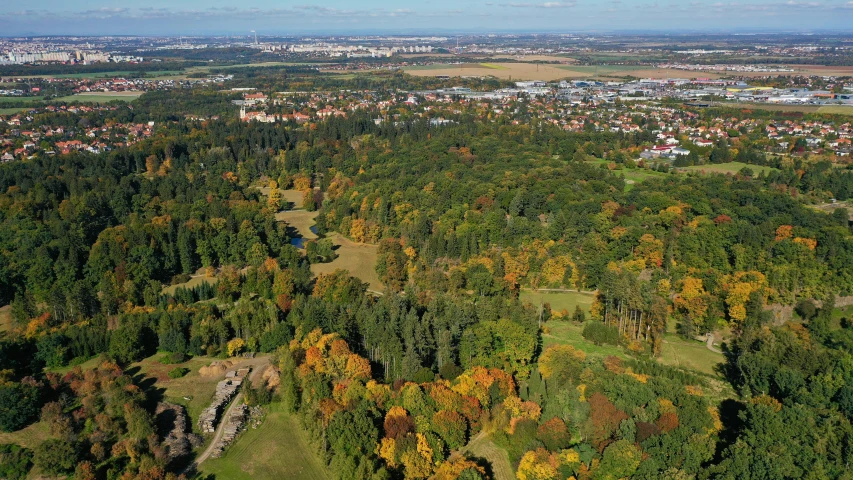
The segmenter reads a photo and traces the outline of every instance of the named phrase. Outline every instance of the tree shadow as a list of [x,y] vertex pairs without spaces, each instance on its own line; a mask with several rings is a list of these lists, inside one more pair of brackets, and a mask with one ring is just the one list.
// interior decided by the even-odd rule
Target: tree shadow
[[146,397],[144,407],[149,411],[154,411],[159,403],[163,401],[165,397],[165,388],[157,386],[157,379],[153,377],[149,377],[143,374],[139,366],[134,366],[125,370],[125,374],[131,377],[134,383],[142,390]]

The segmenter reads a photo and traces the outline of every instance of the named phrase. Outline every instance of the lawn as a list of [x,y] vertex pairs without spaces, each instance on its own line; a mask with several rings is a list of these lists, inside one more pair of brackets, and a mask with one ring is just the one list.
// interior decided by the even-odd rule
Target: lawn
[[746,167],[752,170],[755,175],[757,175],[762,172],[766,174],[777,170],[777,169],[770,167],[746,164],[741,162],[731,162],[727,163],[717,164],[700,165],[685,167],[684,170],[699,172],[704,174],[708,173],[729,174],[736,174],[742,169]]
[[582,335],[583,326],[570,321],[560,320],[551,320],[545,325],[550,333],[542,333],[543,347],[546,348],[551,345],[562,344],[569,344],[591,356],[598,356],[600,357],[612,355],[626,360],[628,356],[622,348],[610,345],[604,345],[598,346],[586,340]]
[[468,451],[476,457],[482,458],[486,460],[490,463],[492,470],[492,478],[495,480],[512,480],[516,478],[507,453],[504,449],[498,446],[483,432],[472,438],[470,442],[463,450]]
[[715,370],[715,366],[724,362],[725,358],[723,355],[712,351],[707,348],[705,343],[697,340],[686,340],[674,334],[666,334],[663,341],[660,363],[681,368],[692,370],[714,376],[718,376]]
[[[626,190],[630,190],[635,184],[640,183],[650,178],[659,178],[664,177],[668,174],[644,168],[619,168],[621,169],[611,170],[612,174],[624,176],[626,183]],[[595,159],[593,160],[589,160],[587,163],[599,165],[607,165],[611,162],[605,159]]]
[[583,311],[588,314],[594,299],[593,293],[571,292],[545,292],[529,290],[525,289],[520,292],[520,300],[525,303],[529,303],[537,307],[541,304],[545,303],[549,303],[552,311],[561,313],[564,309],[570,316],[574,313],[576,306],[580,306]]
[[312,264],[311,271],[316,275],[332,272],[337,269],[341,269],[349,271],[351,275],[369,284],[371,291],[382,292],[384,288],[375,270],[378,249],[378,245],[362,244],[356,243],[332,231],[328,236],[338,248],[336,252],[339,257],[330,263]]
[[269,413],[261,426],[257,429],[249,429],[240,436],[221,458],[213,458],[203,463],[200,467],[202,475],[214,474],[217,480],[232,480],[250,478],[254,480],[281,479],[306,480],[324,480],[331,477],[309,443],[306,432],[301,428],[296,418],[285,412],[281,404],[277,403],[269,406]]
[[[306,240],[316,239],[317,235],[310,229],[316,224],[315,220],[318,214],[318,211],[310,212],[301,210],[293,210],[283,211],[276,214],[276,220],[286,222],[293,230],[288,234],[301,237]],[[288,201],[291,201],[287,196],[283,197]]]

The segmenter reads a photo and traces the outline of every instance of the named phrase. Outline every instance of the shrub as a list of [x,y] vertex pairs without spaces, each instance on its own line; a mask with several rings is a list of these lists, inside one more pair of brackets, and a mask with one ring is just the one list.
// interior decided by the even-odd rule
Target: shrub
[[587,323],[583,330],[582,335],[584,338],[599,346],[603,344],[615,345],[619,345],[619,333],[617,328],[608,326],[601,322],[596,321],[592,321]]
[[189,369],[188,368],[178,367],[168,372],[168,376],[173,379],[181,378],[182,377],[189,373]]

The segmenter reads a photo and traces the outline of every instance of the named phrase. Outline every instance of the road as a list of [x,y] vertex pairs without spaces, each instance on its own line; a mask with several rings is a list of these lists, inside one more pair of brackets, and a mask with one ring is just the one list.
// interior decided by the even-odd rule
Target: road
[[[224,434],[225,420],[230,417],[234,410],[242,401],[243,393],[239,392],[234,398],[227,409],[221,416],[212,440],[204,452],[197,457],[193,463],[188,466],[184,473],[187,473],[197,468],[212,455],[214,448],[219,442]],[[270,365],[268,356],[242,361],[229,370],[234,370],[250,366],[252,370],[249,377],[252,382],[256,381]]]

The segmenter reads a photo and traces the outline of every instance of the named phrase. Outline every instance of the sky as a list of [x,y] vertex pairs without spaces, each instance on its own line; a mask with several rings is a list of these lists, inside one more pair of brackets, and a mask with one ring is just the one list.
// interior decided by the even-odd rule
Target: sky
[[853,0],[783,1],[759,0],[714,1],[676,0],[431,0],[409,1],[369,0],[137,0],[42,0],[35,2],[0,0],[0,36],[47,35],[243,35],[254,29],[261,35],[377,33],[471,33],[534,32],[553,33],[637,31],[778,32],[853,32]]

